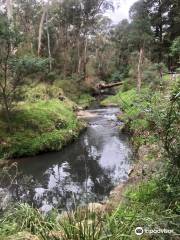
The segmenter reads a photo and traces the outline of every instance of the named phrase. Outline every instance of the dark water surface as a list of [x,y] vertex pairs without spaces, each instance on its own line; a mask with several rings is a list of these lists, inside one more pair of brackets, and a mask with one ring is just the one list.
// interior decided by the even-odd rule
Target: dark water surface
[[60,209],[69,209],[75,207],[75,205],[84,204],[96,201],[103,201],[108,195],[115,185],[119,183],[127,180],[131,161],[131,150],[129,145],[127,136],[119,132],[118,128],[120,124],[117,119],[117,114],[119,114],[119,108],[111,108],[88,110],[87,112],[93,115],[88,120],[89,124],[87,130],[76,141],[65,148],[61,151],[56,153],[49,153],[26,159],[21,159],[18,163],[18,175],[12,182],[10,187],[6,186],[6,182],[2,183],[1,189],[7,187],[13,201],[20,201],[30,203],[44,211],[48,211],[54,207],[58,207]]

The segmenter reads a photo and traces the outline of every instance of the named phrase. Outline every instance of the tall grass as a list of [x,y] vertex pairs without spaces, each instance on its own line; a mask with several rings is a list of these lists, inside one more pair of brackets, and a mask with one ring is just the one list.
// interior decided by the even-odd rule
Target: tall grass
[[19,232],[25,231],[35,235],[44,240],[125,240],[131,239],[136,240],[137,238],[135,231],[136,227],[142,227],[148,229],[170,229],[174,230],[174,234],[160,234],[156,235],[144,234],[140,239],[171,240],[178,239],[177,237],[179,233],[178,223],[179,215],[170,207],[172,206],[166,207],[163,203],[163,195],[159,194],[159,192],[162,186],[160,187],[157,179],[144,182],[133,188],[128,189],[125,194],[126,198],[126,202],[120,204],[118,208],[114,210],[111,214],[94,212],[86,209],[87,208],[80,208],[73,212],[69,212],[59,215],[57,211],[53,211],[48,215],[44,215],[37,210],[26,204],[19,204],[12,210],[6,213],[0,222],[0,239],[5,236],[13,235]]
[[103,234],[104,218],[96,213],[88,211],[87,209],[78,209],[74,212],[70,212],[61,217],[57,214],[56,210],[49,215],[44,215],[37,210],[31,207],[27,204],[18,204],[12,211],[12,209],[8,212],[5,215],[0,221],[0,238],[10,235],[14,235],[19,232],[25,231],[33,234],[40,237],[40,239],[48,240],[52,239],[73,240],[95,240],[102,239]]

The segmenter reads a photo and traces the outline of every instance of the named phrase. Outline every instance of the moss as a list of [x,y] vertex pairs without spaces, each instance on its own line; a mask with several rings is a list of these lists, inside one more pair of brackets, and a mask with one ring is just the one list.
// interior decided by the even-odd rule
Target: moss
[[61,102],[58,100],[52,100],[42,101],[42,100],[35,103],[24,103],[18,106],[12,115],[12,133],[7,133],[5,120],[1,116],[0,125],[5,126],[1,130],[0,134],[1,138],[1,142],[3,142],[0,147],[0,151],[1,157],[5,157],[9,158],[14,157],[29,156],[37,154],[41,152],[48,151],[60,150],[63,146],[73,139],[77,137],[80,131],[84,125],[78,121],[73,111],[72,103],[67,101]]

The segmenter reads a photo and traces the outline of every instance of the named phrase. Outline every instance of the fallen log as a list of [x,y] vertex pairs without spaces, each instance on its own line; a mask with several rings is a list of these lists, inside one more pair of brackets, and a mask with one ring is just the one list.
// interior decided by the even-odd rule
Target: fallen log
[[118,83],[105,84],[101,83],[97,85],[97,89],[101,90],[102,89],[106,89],[111,88],[122,85],[122,82],[116,82]]

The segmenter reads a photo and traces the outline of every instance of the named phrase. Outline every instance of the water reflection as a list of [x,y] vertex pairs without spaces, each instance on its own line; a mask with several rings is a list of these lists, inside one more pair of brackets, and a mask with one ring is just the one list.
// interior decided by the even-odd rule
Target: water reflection
[[[50,153],[26,159],[22,159],[18,164],[18,174],[14,182],[9,189],[14,200],[33,204],[44,211],[47,211],[54,207],[58,207],[59,209],[72,208],[77,204],[83,204],[94,201],[102,201],[109,193],[115,184],[116,184],[127,179],[131,153],[126,136],[119,134],[118,127],[118,122],[115,115],[120,111],[116,108],[91,110],[91,112],[96,113],[96,117],[89,119],[89,126],[86,132],[75,142],[58,153]],[[4,180],[3,187],[7,187],[8,185],[7,181]]]

